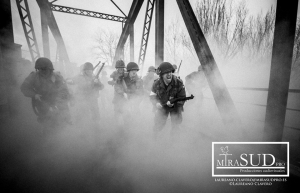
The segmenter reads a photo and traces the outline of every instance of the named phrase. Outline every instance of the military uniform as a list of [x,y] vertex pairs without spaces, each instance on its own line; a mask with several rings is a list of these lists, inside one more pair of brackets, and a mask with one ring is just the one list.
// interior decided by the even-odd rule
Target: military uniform
[[200,105],[201,107],[204,96],[203,93],[204,88],[206,88],[208,84],[201,66],[199,66],[198,71],[193,72],[185,77],[186,88],[188,93],[191,94],[193,94],[196,98],[196,103],[197,109],[201,109],[199,107]]
[[144,92],[143,85],[143,80],[137,76],[133,77],[129,77],[129,74],[126,74],[124,78],[125,84],[126,82],[127,89],[126,93],[128,94],[128,99],[132,99],[142,97]]
[[116,71],[115,71],[109,76],[113,79],[114,83],[114,94],[113,101],[112,101],[114,105],[114,112],[117,114],[123,113],[124,111],[124,106],[126,102],[126,99],[124,95],[125,91],[124,84],[123,86],[123,81],[124,75],[122,74],[120,74]]
[[[49,111],[50,108],[57,109],[60,113],[61,118],[68,122],[70,121],[70,115],[68,105],[67,103],[70,97],[69,91],[67,86],[63,78],[59,73],[53,72],[51,76],[46,78],[39,75],[39,72],[31,72],[27,78],[24,81],[21,86],[21,91],[26,97],[30,97],[35,101],[37,105],[36,107],[39,112],[38,119],[39,123],[40,122],[46,121],[49,117],[50,112]],[[41,102],[34,99],[34,98],[36,94],[41,95]]]
[[81,112],[80,114],[81,116],[83,111],[89,111],[91,114],[92,120],[97,121],[100,117],[99,108],[98,104],[99,90],[103,89],[104,85],[100,82],[94,82],[95,78],[94,76],[90,77],[83,73],[78,75],[71,79],[73,81],[70,83],[76,85],[75,93],[74,94],[77,106],[77,110]]
[[147,74],[147,75],[143,77],[143,80],[144,88],[148,95],[149,95],[150,91],[151,93],[152,86],[154,82],[155,79],[157,79],[157,77],[153,75]]
[[139,115],[140,112],[139,107],[143,99],[144,94],[143,81],[142,79],[137,76],[129,77],[129,74],[126,74],[128,75],[124,77],[124,81],[126,85],[127,89],[126,88],[126,93],[128,97],[128,101],[126,108],[127,110],[130,114],[130,118],[134,118],[132,117],[135,116]]
[[172,130],[176,130],[178,129],[178,125],[182,122],[182,113],[183,109],[184,101],[180,101],[175,103],[173,107],[169,107],[165,104],[170,100],[176,98],[182,97],[186,97],[185,87],[184,86],[182,80],[178,78],[174,75],[172,75],[172,79],[170,83],[166,85],[161,77],[155,81],[152,87],[150,98],[154,106],[158,103],[162,104],[164,106],[161,108],[156,108],[154,123],[154,130],[157,131],[161,131],[165,124],[169,114],[171,118]]
[[110,87],[108,87],[108,79],[106,71],[104,71],[103,70],[102,75],[100,78],[101,82],[104,86],[104,90],[103,88],[100,92],[100,99],[102,108],[106,109],[108,107],[109,103],[109,99],[111,98],[110,93],[111,93],[110,91]]

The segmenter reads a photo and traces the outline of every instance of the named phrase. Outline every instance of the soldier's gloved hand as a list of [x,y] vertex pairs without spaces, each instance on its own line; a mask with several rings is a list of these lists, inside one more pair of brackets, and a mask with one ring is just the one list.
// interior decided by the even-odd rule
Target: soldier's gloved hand
[[162,105],[160,103],[156,103],[156,107],[160,109],[161,107],[162,109]]
[[34,100],[38,100],[41,101],[41,96],[43,96],[39,94],[35,94],[34,98],[36,99]]
[[173,107],[174,105],[175,104],[171,104],[169,100],[167,103],[166,103],[168,107]]

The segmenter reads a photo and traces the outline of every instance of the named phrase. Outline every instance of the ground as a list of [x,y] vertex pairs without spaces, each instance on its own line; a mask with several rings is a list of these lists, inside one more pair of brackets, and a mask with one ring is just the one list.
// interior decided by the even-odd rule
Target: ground
[[[158,139],[154,140],[152,134],[153,114],[146,99],[141,105],[141,111],[131,123],[130,127],[118,127],[115,122],[111,103],[101,113],[101,118],[98,123],[87,121],[79,125],[68,125],[48,136],[42,136],[41,131],[41,125],[36,122],[36,118],[31,109],[29,100],[23,100],[20,104],[21,111],[15,117],[1,121],[0,149],[1,173],[1,192],[280,192],[287,191],[299,181],[299,177],[292,172],[285,183],[275,183],[271,186],[231,186],[224,182],[216,182],[212,176],[211,165],[211,145],[213,141],[218,141],[224,134],[220,118],[216,118],[214,112],[217,108],[206,111],[211,105],[212,101],[205,102],[202,110],[197,113],[196,107],[190,101],[185,105],[184,118],[180,134],[174,137],[170,137],[170,124],[168,123]],[[252,139],[259,134],[259,128],[263,126],[259,123],[250,125],[257,130],[249,133]],[[291,155],[297,155],[295,149],[291,149]]]

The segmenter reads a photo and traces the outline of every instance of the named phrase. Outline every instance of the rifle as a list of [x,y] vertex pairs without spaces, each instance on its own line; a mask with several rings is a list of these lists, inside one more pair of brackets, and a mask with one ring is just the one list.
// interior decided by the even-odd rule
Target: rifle
[[122,85],[124,89],[125,92],[128,92],[128,89],[124,79],[124,75],[122,78]]
[[125,82],[124,77],[127,75],[123,74],[122,75],[118,75],[118,77],[116,78],[113,79],[115,80],[108,81],[108,84],[112,86],[116,85],[117,81],[121,81],[122,87],[123,87],[125,92],[129,91],[128,90],[127,86]]
[[102,65],[95,77],[95,79],[98,79],[101,71],[102,71],[105,64],[106,63],[102,63]]
[[[191,97],[182,97],[176,98],[169,100],[171,104],[174,104],[175,102],[182,101],[190,100],[194,98],[194,95],[189,96]],[[167,106],[167,103],[166,103],[161,106]]]
[[34,113],[38,116],[45,116],[50,112],[56,112],[56,114],[59,110],[57,106],[53,103],[53,100],[45,98],[46,97],[41,97],[41,101],[37,100],[33,97],[32,100],[32,106]]
[[100,65],[101,61],[99,61],[97,65],[93,68],[93,71]]
[[[127,86],[125,82],[123,77],[119,78],[121,79],[122,85],[125,91],[126,93],[127,91]],[[114,86],[116,83],[116,81],[112,80],[107,82],[109,83],[108,84],[112,86]]]
[[180,68],[182,63],[182,59],[181,61],[178,68],[177,73],[179,75]]

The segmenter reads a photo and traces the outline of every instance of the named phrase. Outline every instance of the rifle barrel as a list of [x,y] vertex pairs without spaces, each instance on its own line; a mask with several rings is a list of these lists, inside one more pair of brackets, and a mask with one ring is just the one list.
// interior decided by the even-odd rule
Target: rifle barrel
[[177,73],[179,74],[180,68],[182,63],[182,59],[179,65]]
[[96,76],[96,78],[99,78],[100,73],[102,70],[105,64],[106,63],[102,63],[102,65],[98,72]]
[[101,61],[97,62],[99,63],[92,69],[94,70],[100,65]]

